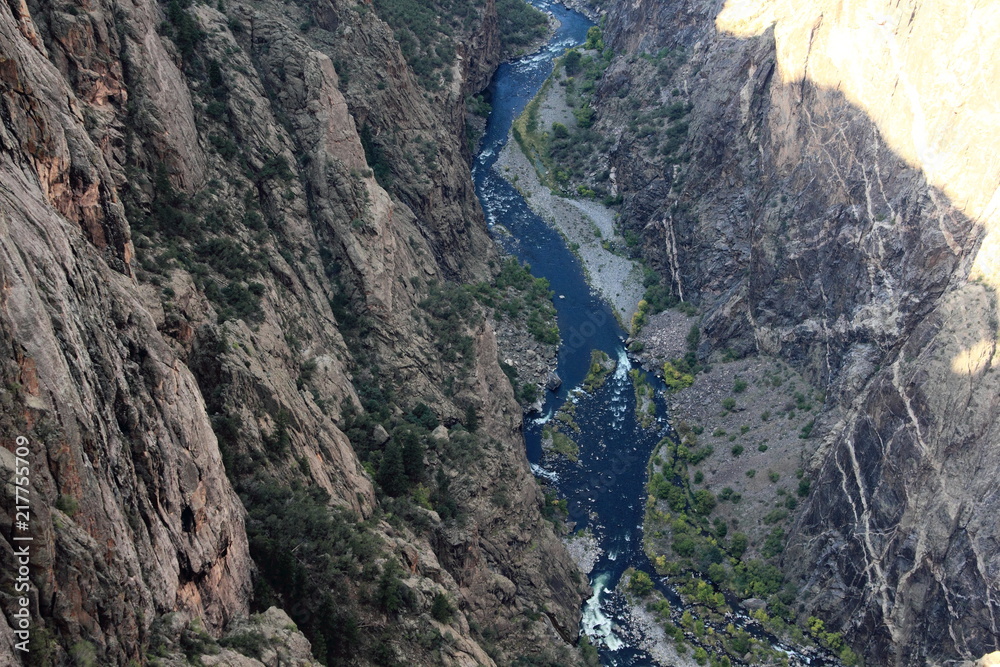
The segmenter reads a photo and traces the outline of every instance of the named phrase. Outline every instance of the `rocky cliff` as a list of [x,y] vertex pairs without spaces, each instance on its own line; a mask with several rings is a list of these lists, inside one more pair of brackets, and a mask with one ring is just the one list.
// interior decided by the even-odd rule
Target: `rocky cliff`
[[[598,91],[598,128],[617,141],[605,164],[615,188],[624,195],[623,225],[641,235],[645,252],[676,296],[698,304],[703,313],[700,357],[728,348],[733,355],[774,355],[790,361],[826,392],[823,413],[810,437],[822,439],[811,466],[814,490],[790,533],[782,565],[802,586],[800,616],[817,615],[846,634],[851,644],[873,664],[924,664],[979,656],[996,648],[1000,554],[995,517],[1000,460],[994,446],[1000,429],[996,401],[996,252],[1000,171],[997,161],[998,7],[923,1],[871,2],[651,2],[641,1],[611,6],[605,35],[617,54]],[[659,122],[652,111],[667,108],[671,112]]]
[[[441,324],[430,311],[453,279],[488,281],[498,267],[466,167],[465,97],[482,86],[500,57],[494,3],[474,7],[420,52],[452,55],[420,77],[405,35],[379,18],[385,7],[347,2],[190,4],[102,0],[62,4],[13,2],[0,4],[0,243],[4,501],[3,581],[4,613],[12,613],[15,437],[28,437],[31,453],[33,663],[143,664],[178,644],[190,655],[239,649],[252,660],[281,661],[276,642],[301,647],[300,640],[254,630],[249,650],[245,620],[252,608],[285,607],[321,659],[363,664],[479,664],[566,653],[577,636],[581,595],[576,570],[541,512],[543,501],[524,458],[519,409],[499,364],[495,335],[473,303]],[[387,491],[399,449],[409,447],[404,487]],[[0,653],[14,662],[12,618],[5,616]]]

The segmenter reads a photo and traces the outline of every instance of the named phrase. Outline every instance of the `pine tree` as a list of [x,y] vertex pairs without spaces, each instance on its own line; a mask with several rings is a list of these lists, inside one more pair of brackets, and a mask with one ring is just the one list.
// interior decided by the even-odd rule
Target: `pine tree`
[[407,478],[404,467],[402,449],[397,440],[393,439],[388,444],[384,452],[376,477],[376,481],[388,495],[395,497],[405,492],[407,488]]

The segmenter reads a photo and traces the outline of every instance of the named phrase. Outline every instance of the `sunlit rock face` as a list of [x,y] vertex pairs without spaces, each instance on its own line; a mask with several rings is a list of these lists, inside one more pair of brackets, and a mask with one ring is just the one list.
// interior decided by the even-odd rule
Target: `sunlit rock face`
[[994,3],[809,1],[636,2],[615,6],[608,19],[608,41],[625,54],[672,49],[683,54],[683,64],[651,85],[641,60],[617,59],[606,78],[619,88],[649,89],[645,104],[682,99],[693,105],[684,155],[673,164],[641,159],[610,84],[603,89],[598,126],[620,138],[610,158],[618,183],[627,192],[623,223],[642,235],[651,261],[705,311],[703,354],[720,349],[782,356],[827,388],[826,404],[812,435],[824,441],[809,466],[814,489],[792,529],[783,564],[802,589],[802,615],[815,614],[846,633],[853,646],[873,664],[925,664],[960,658],[974,660],[997,647],[1000,585],[1000,531],[995,520],[1000,504],[1000,411],[996,373],[998,246],[1000,67],[1000,7]]
[[[1000,43],[1000,6],[995,3],[859,1],[768,2],[749,0],[728,0],[714,22],[719,32],[749,38],[773,29],[776,73],[782,83],[794,89],[796,83],[805,82],[844,94],[846,101],[864,111],[890,149],[910,166],[919,169],[930,185],[946,194],[951,204],[974,222],[991,230],[997,225],[1000,202],[997,151],[1000,146],[1000,100],[1000,59],[996,58]],[[993,280],[996,273],[994,240],[988,236],[976,264],[984,277]]]

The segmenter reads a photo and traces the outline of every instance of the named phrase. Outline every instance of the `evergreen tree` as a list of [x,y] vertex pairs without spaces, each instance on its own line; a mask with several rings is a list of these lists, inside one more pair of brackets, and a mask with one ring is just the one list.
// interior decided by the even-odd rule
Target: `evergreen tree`
[[407,488],[407,478],[404,466],[402,448],[397,440],[393,439],[388,444],[384,452],[376,477],[376,481],[388,495],[395,497],[404,493]]
[[402,428],[397,430],[395,439],[400,442],[402,469],[409,481],[415,484],[423,480],[425,449],[422,436],[412,428]]

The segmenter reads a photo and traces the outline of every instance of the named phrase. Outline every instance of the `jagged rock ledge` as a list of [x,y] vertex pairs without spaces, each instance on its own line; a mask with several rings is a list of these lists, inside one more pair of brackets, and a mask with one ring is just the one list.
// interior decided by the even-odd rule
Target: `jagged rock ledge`
[[589,575],[604,552],[593,533],[589,530],[583,530],[563,538],[563,542],[572,559],[583,574]]
[[526,329],[523,324],[504,319],[495,318],[492,323],[495,331],[501,360],[518,371],[516,380],[519,385],[531,384],[536,387],[538,400],[522,401],[522,405],[541,408],[537,405],[543,396],[550,377],[555,374],[558,363],[558,345],[539,342]]

